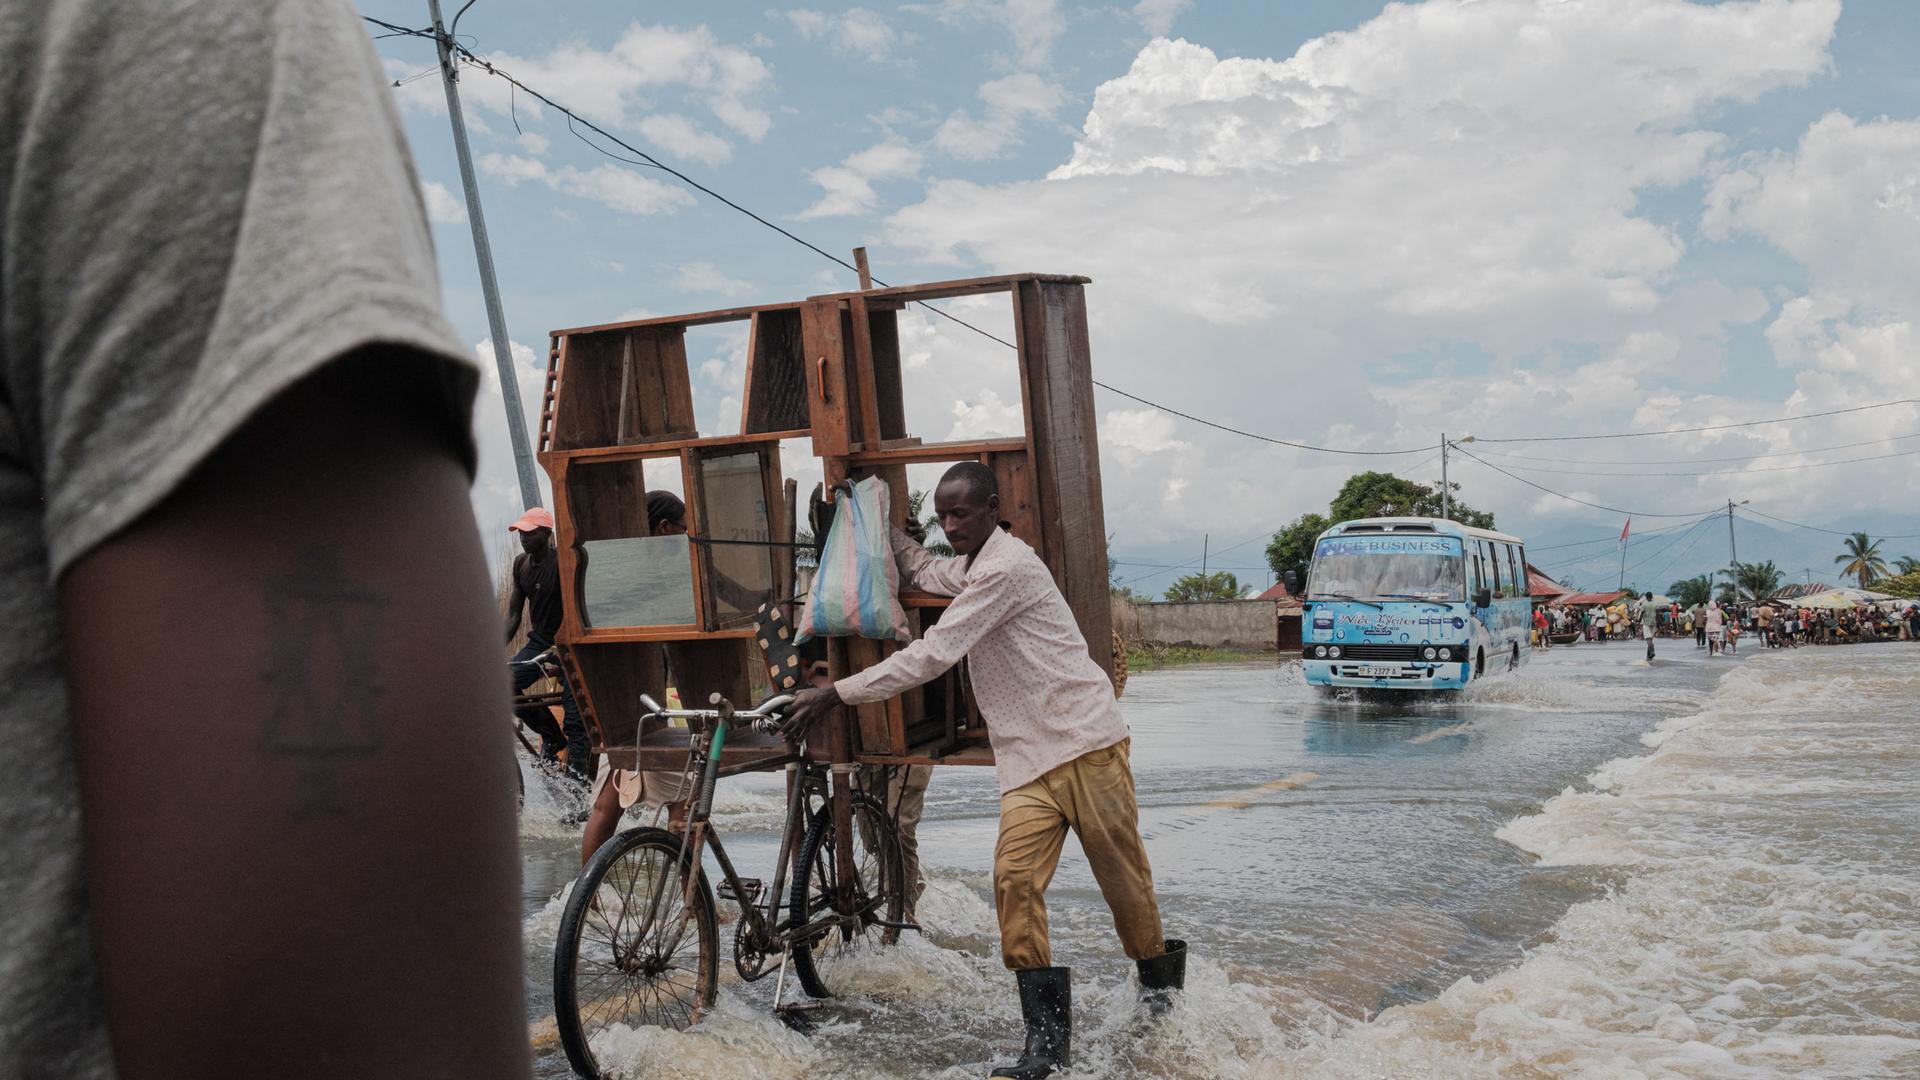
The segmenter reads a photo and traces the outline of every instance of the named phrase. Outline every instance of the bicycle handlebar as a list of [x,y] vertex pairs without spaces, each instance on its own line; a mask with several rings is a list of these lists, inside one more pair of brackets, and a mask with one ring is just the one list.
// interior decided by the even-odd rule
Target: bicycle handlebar
[[[746,720],[755,731],[765,734],[777,733],[779,729],[780,713],[795,700],[794,695],[782,694],[769,698],[752,710],[729,710],[732,720]],[[643,692],[639,700],[652,717],[663,719],[681,719],[711,722],[719,720],[723,714],[723,709],[667,709]],[[711,699],[711,705],[725,705],[725,699],[716,692]]]

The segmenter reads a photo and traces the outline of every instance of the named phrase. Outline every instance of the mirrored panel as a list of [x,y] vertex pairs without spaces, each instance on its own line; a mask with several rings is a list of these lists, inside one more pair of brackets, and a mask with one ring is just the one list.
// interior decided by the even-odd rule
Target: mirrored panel
[[694,624],[696,620],[690,548],[686,535],[661,536],[588,541],[583,544],[582,619],[590,627],[632,627]]
[[772,537],[771,518],[766,498],[767,480],[763,456],[757,451],[704,458],[699,465],[702,500],[701,527],[705,537],[716,542],[709,545],[709,581],[712,591],[712,607],[721,628],[748,624],[761,604],[786,599],[775,595],[775,553],[788,551],[767,546]]

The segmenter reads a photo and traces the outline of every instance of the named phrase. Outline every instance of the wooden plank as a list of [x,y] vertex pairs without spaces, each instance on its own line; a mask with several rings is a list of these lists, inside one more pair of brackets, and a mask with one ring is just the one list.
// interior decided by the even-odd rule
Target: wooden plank
[[687,439],[670,439],[624,446],[612,445],[543,453],[540,457],[543,464],[562,457],[575,462],[631,460],[675,456],[681,450],[725,449],[731,447],[743,448],[806,437],[811,433],[808,428],[754,433],[745,435],[710,436]]
[[893,464],[939,463],[978,459],[981,455],[1013,451],[1024,453],[1027,447],[1026,440],[1015,438],[961,441],[894,447],[848,453],[842,456],[847,464],[854,466],[873,466]]
[[1031,464],[1024,450],[986,455],[985,462],[994,473],[999,494],[1002,519],[1010,523],[1014,535],[1038,552],[1044,551],[1044,537],[1041,522],[1041,514]]
[[[868,312],[867,325],[873,377],[874,395],[878,412],[880,441],[877,446],[883,448],[907,437],[897,316],[892,311],[877,310],[863,299]],[[869,440],[868,446],[876,445]]]
[[1092,280],[1083,276],[1030,273],[1020,273],[943,281],[854,292],[824,294],[808,298],[809,302],[827,300],[842,301],[859,294],[871,300],[921,301],[1007,291],[1026,281],[1085,285]]
[[550,338],[549,361],[544,381],[544,388],[539,417],[539,429],[536,444],[539,452],[551,449],[555,405],[559,381],[559,369],[562,361],[565,339],[554,335]]
[[856,270],[860,289],[864,291],[873,289],[873,283],[868,260],[867,249],[863,246],[853,249]]
[[689,314],[661,316],[558,329],[549,332],[554,336],[601,333],[639,328],[672,325],[687,327],[748,320],[756,313],[796,308],[796,304],[788,303],[742,306]]
[[617,385],[624,344],[620,339],[602,335],[568,338],[564,346],[551,445],[556,451],[611,444],[619,428],[617,421]]
[[583,645],[594,644],[613,644],[635,642],[663,642],[705,639],[709,638],[750,639],[755,635],[752,626],[727,628],[709,632],[696,623],[675,626],[587,628],[574,636],[574,643]]
[[[1111,624],[1103,508],[1084,291],[1078,283],[1035,281],[1020,285],[1020,309],[1035,427],[1035,479],[1047,532],[1048,560],[1087,643],[1090,656],[1111,676]],[[1052,558],[1057,538],[1059,555]]]
[[748,433],[809,427],[808,390],[804,369],[805,351],[799,310],[782,310],[754,315],[750,333],[748,370],[744,389],[741,432]]
[[857,296],[848,302],[847,322],[852,350],[851,361],[853,365],[854,382],[858,389],[858,412],[859,426],[854,438],[862,447],[878,447],[885,435],[881,430],[871,334],[871,324],[864,300]]
[[847,455],[852,447],[848,410],[845,347],[842,325],[842,305],[836,301],[808,302],[802,309],[805,361],[803,365],[807,382],[814,455],[824,458]]

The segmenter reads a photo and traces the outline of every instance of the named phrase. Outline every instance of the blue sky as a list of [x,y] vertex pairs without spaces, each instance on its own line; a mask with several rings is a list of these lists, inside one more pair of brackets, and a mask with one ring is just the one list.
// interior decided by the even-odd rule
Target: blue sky
[[[1907,52],[1920,37],[1920,5],[1809,0],[1690,4],[1677,0],[1439,0],[1418,4],[1200,2],[1081,6],[1033,0],[787,7],[477,2],[459,26],[470,49],[831,252],[867,244],[879,275],[896,283],[1015,269],[1087,273],[1097,378],[1231,426],[1323,445],[1376,450],[1434,445],[1440,436],[1605,433],[1782,416],[1912,397],[1920,239],[1920,78]],[[852,286],[851,274],[658,174],[609,160],[499,81],[471,71],[462,79],[510,331],[530,387],[550,328],[782,299]],[[1505,466],[1581,470],[1580,462],[1780,455],[1724,465],[1592,466],[1624,477],[1525,473],[1558,492],[1651,515],[1742,499],[1799,522],[1903,532],[1889,493],[1914,490],[1913,456],[1798,471],[1783,467],[1919,448],[1913,441],[1822,453],[1817,448],[1920,432],[1920,408],[1905,406],[1794,424],[1639,440],[1507,445]],[[1154,570],[1245,539],[1315,509],[1359,466],[1435,479],[1432,455],[1340,459],[1221,435],[1102,392],[1102,452],[1113,545],[1152,592],[1172,577]],[[924,321],[908,328],[912,427],[931,439],[992,432],[1009,423],[1010,361],[961,331]],[[438,78],[430,73],[396,90],[435,221],[449,316],[468,343],[487,339]],[[1457,461],[1466,498],[1521,534],[1562,539],[1617,532],[1620,519]],[[702,427],[725,433],[742,341],[719,331],[691,341]],[[483,474],[474,499],[484,529],[516,510],[497,397],[482,403]],[[396,79],[433,71],[430,43],[401,37],[377,43]],[[362,12],[412,27],[426,23],[425,3],[360,3]],[[1004,310],[961,302],[953,310],[992,328]],[[1216,565],[1258,566],[1257,542],[1226,553]],[[1649,475],[1690,470],[1741,470],[1705,478]]]

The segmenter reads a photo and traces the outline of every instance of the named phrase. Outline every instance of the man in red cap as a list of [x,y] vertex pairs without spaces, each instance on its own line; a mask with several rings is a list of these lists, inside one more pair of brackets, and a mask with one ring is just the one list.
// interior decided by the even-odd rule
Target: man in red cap
[[[552,542],[554,519],[550,510],[534,506],[508,527],[518,535],[524,552],[513,561],[505,627],[505,641],[510,644],[520,629],[523,606],[530,614],[526,643],[513,658],[512,675],[514,693],[519,694],[544,674],[538,665],[526,663],[553,646],[563,616],[558,559]],[[542,737],[542,755],[551,762],[565,746],[569,771],[584,782],[593,773],[588,739],[571,690],[562,679],[564,732],[544,706],[525,706],[516,712],[524,724]]]

